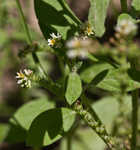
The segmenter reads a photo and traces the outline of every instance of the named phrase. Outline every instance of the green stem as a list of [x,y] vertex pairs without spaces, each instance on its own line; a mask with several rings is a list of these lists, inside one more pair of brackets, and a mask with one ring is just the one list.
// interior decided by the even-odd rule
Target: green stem
[[123,13],[127,12],[127,0],[120,0],[121,4],[121,8]]
[[92,116],[90,112],[87,110],[83,108],[83,106],[80,101],[78,101],[74,104],[74,108],[73,108],[77,113],[78,114],[80,115],[82,119],[86,122],[88,126],[92,128],[99,136],[106,144],[110,150],[111,150],[116,147],[116,144],[114,140],[107,132],[104,125],[100,123],[102,122],[100,121],[95,121]]
[[102,123],[102,122],[99,117],[95,111],[91,106],[88,101],[88,100],[84,94],[82,94],[81,99],[83,103],[88,109],[88,110],[91,114],[95,120],[96,121],[100,123],[101,125]]
[[67,150],[71,150],[72,143],[71,138],[73,137],[69,136],[67,138]]
[[[30,46],[31,45],[33,44],[31,36],[29,30],[28,26],[26,22],[24,14],[20,3],[19,0],[16,0],[17,8],[18,6],[19,14],[20,14],[22,23],[27,36],[27,42]],[[42,74],[48,78],[49,78],[47,74],[46,75],[45,71],[42,66],[40,62],[38,57],[34,51],[32,54],[32,56],[33,60],[39,69],[39,70],[41,73]]]
[[65,67],[61,57],[59,56],[57,56],[59,64],[59,65],[62,75],[63,78],[65,75],[64,67],[65,69]]
[[132,92],[132,132],[131,145],[131,149],[134,150],[136,149],[137,138],[138,124],[138,103],[139,91],[137,88],[136,90]]
[[71,10],[68,5],[64,2],[60,0],[59,1],[59,2],[68,15],[69,16],[75,21],[78,25],[82,23],[81,22],[75,15]]
[[20,3],[19,0],[16,0],[17,8],[18,6],[19,14],[20,14],[22,23],[27,36],[27,42],[30,46],[32,44],[32,40],[31,37],[28,27],[26,23],[25,17]]

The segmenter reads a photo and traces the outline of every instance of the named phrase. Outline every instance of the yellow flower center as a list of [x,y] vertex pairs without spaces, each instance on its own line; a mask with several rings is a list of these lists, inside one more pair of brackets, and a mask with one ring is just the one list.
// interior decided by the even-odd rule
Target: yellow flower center
[[26,76],[24,74],[20,72],[19,74],[18,72],[18,76],[21,78],[24,78]]
[[87,27],[87,30],[86,31],[89,35],[93,33],[91,27]]
[[53,39],[50,41],[51,45],[55,45],[55,42],[57,42]]
[[81,44],[79,40],[76,40],[74,45],[76,45],[73,47],[78,48],[82,45]]

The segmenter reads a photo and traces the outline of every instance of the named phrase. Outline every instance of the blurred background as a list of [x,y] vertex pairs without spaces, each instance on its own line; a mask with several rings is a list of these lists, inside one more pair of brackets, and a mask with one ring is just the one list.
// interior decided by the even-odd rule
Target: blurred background
[[[35,68],[35,64],[34,64],[30,55],[25,58],[19,59],[18,54],[20,50],[27,46],[25,33],[21,23],[19,14],[17,9],[15,0],[0,0],[0,150],[31,150],[31,148],[25,146],[24,142],[18,142],[16,145],[11,142],[4,142],[3,140],[7,137],[8,125],[8,120],[20,106],[29,101],[45,96],[49,96],[49,92],[43,89],[34,88],[28,90],[22,89],[16,84],[16,80],[15,78],[16,72],[23,68]],[[34,11],[33,0],[20,0],[29,26],[33,41],[45,41],[40,31]],[[98,39],[105,44],[111,36],[114,31],[114,26],[116,23],[116,18],[120,12],[120,5],[119,0],[112,0],[108,12],[108,16],[106,22],[107,31],[106,32],[102,39]],[[46,71],[55,79],[60,75],[59,69],[58,62],[57,58],[53,55],[45,52],[37,53]],[[69,5],[75,13],[82,21],[86,21],[88,16],[89,2],[88,0],[68,0]],[[107,94],[102,91],[89,91],[88,95],[92,98],[97,99],[102,95]],[[61,150],[60,145],[60,140],[54,144],[43,148],[45,150]],[[135,41],[139,41],[138,37]],[[74,150],[82,150],[78,148]]]

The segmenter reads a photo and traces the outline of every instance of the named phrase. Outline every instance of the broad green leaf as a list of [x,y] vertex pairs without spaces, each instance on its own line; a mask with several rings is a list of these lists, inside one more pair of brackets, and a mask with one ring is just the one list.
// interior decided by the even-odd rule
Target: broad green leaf
[[5,138],[8,132],[9,128],[10,127],[6,124],[0,124],[0,143],[3,142],[3,141]]
[[136,20],[131,16],[128,14],[125,13],[121,14],[118,18],[118,22],[117,20],[118,25],[122,20],[129,20],[135,23],[136,23]]
[[[27,103],[18,109],[16,113],[14,115],[10,120],[11,128],[9,131],[9,133],[6,139],[9,142],[20,142],[25,140],[26,139],[26,135],[29,128],[33,120],[41,113],[52,108],[54,108],[54,103],[52,102],[50,102],[46,99],[44,98],[40,100],[35,100],[28,103]],[[18,137],[17,139],[17,135],[18,133]]]
[[82,90],[82,85],[80,77],[77,73],[73,72],[74,73],[70,73],[68,79],[67,87],[65,95],[67,102],[71,105],[80,97]]
[[100,37],[104,34],[105,30],[104,23],[105,25],[105,19],[107,14],[107,10],[110,0],[90,0],[90,6],[91,4],[89,11],[89,17],[88,15],[89,22],[92,26],[94,30],[96,36]]
[[134,7],[136,11],[140,11],[140,0],[133,0],[132,3],[133,8]]
[[9,127],[9,130],[6,137],[4,141],[5,141],[12,144],[22,142],[24,142],[26,138],[27,133],[28,132],[19,125],[21,124],[16,123],[18,124],[13,124],[11,123]]
[[[109,91],[120,92],[121,87],[119,77],[121,73],[122,72],[118,69],[112,69],[108,71],[106,75],[101,82],[98,83],[97,86],[98,87],[105,90]],[[123,75],[127,81],[128,86],[127,91],[131,91],[136,89],[140,87],[140,83],[133,80],[132,80],[130,76],[127,73]],[[95,82],[97,81],[92,81],[93,83],[92,83],[94,87],[94,82],[97,83]]]
[[74,15],[68,6],[65,0],[34,0],[35,10],[41,30],[47,40],[50,36],[50,33],[55,32],[59,32],[65,40],[68,37],[66,36],[72,35],[76,31],[77,25],[81,21],[76,21],[79,20],[75,17],[72,16]]
[[32,124],[29,130],[26,142],[27,145],[30,146],[39,147],[49,145],[53,143],[59,139],[63,136],[64,136],[66,132],[68,132],[71,127],[73,124],[75,120],[75,112],[67,108],[55,108],[57,109],[52,109],[44,112],[37,117],[36,118],[32,123]]
[[14,123],[15,123],[15,120],[18,121],[18,122],[22,127],[23,128],[26,130],[28,130],[33,120],[41,113],[49,109],[54,108],[54,103],[52,102],[47,101],[49,100],[43,99],[41,100],[36,100],[28,103],[24,105],[20,108],[18,110],[14,115],[10,121]]
[[80,75],[81,78],[84,82],[89,83],[100,73],[106,70],[113,68],[113,66],[107,63],[97,63],[85,69]]
[[[93,107],[95,111],[101,119],[105,125],[109,133],[110,131],[111,133],[112,124],[115,119],[115,118],[119,113],[119,104],[117,99],[118,98],[114,96],[111,96],[103,98],[101,100],[92,105],[92,107]],[[124,102],[123,100],[126,109],[124,110],[126,110],[125,114],[127,114],[131,112],[131,96],[126,96],[123,98]]]
[[[83,127],[78,129],[75,131],[77,132],[72,135],[71,143],[72,142],[71,146],[72,146],[71,150],[103,150],[105,149],[105,145],[104,143],[99,137],[92,129]],[[119,105],[117,99],[114,97],[113,97],[109,96],[111,97],[106,97],[100,100],[94,104],[93,105],[92,107],[94,108],[96,112],[99,116],[105,125],[108,131],[111,133],[111,128],[112,130],[113,123],[116,118],[116,117],[119,113]],[[124,99],[125,107],[126,105],[127,115],[131,110],[131,97],[127,96]],[[67,148],[67,143],[66,139],[63,139],[61,145],[61,150],[66,150]]]

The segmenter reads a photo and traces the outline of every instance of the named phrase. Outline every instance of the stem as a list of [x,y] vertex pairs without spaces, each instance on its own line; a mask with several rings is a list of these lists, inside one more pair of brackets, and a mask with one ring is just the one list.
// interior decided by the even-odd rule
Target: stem
[[93,129],[98,135],[106,144],[110,150],[111,150],[116,147],[116,144],[114,140],[107,132],[104,125],[100,123],[102,122],[100,120],[99,122],[94,120],[91,114],[88,110],[84,109],[82,103],[81,105],[80,101],[77,101],[74,105],[73,109],[78,113],[76,114],[79,114],[81,118],[85,121],[87,125]]
[[32,43],[32,41],[30,33],[28,27],[26,23],[24,14],[20,3],[19,0],[16,0],[17,8],[18,6],[19,14],[20,14],[22,23],[27,36],[27,42],[30,46]]
[[57,56],[59,65],[62,75],[63,78],[65,75],[64,67],[65,69],[65,67],[61,57],[59,56]]
[[120,0],[121,4],[121,8],[123,13],[127,12],[127,0]]
[[134,150],[136,149],[137,138],[138,124],[138,103],[139,91],[137,88],[136,90],[132,92],[132,134],[131,145],[131,149]]
[[81,22],[75,15],[71,10],[68,5],[64,2],[63,1],[59,1],[59,2],[68,15],[69,16],[75,21],[78,25],[82,23]]
[[[32,45],[33,41],[32,43],[32,40],[29,30],[28,26],[26,22],[24,14],[20,3],[19,0],[16,0],[17,8],[18,6],[19,14],[20,14],[22,23],[27,36],[27,43],[30,45]],[[37,66],[39,70],[41,73],[42,74],[46,76],[48,78],[49,78],[47,74],[46,75],[45,71],[42,66],[40,62],[38,57],[34,51],[32,54],[32,56],[33,60]]]
[[67,150],[71,150],[72,149],[72,145],[71,136],[68,136],[67,139]]
[[81,99],[82,101],[88,109],[88,110],[91,114],[95,120],[96,121],[100,123],[101,125],[102,123],[102,122],[99,117],[95,111],[91,106],[88,101],[88,100],[84,94],[82,94]]

